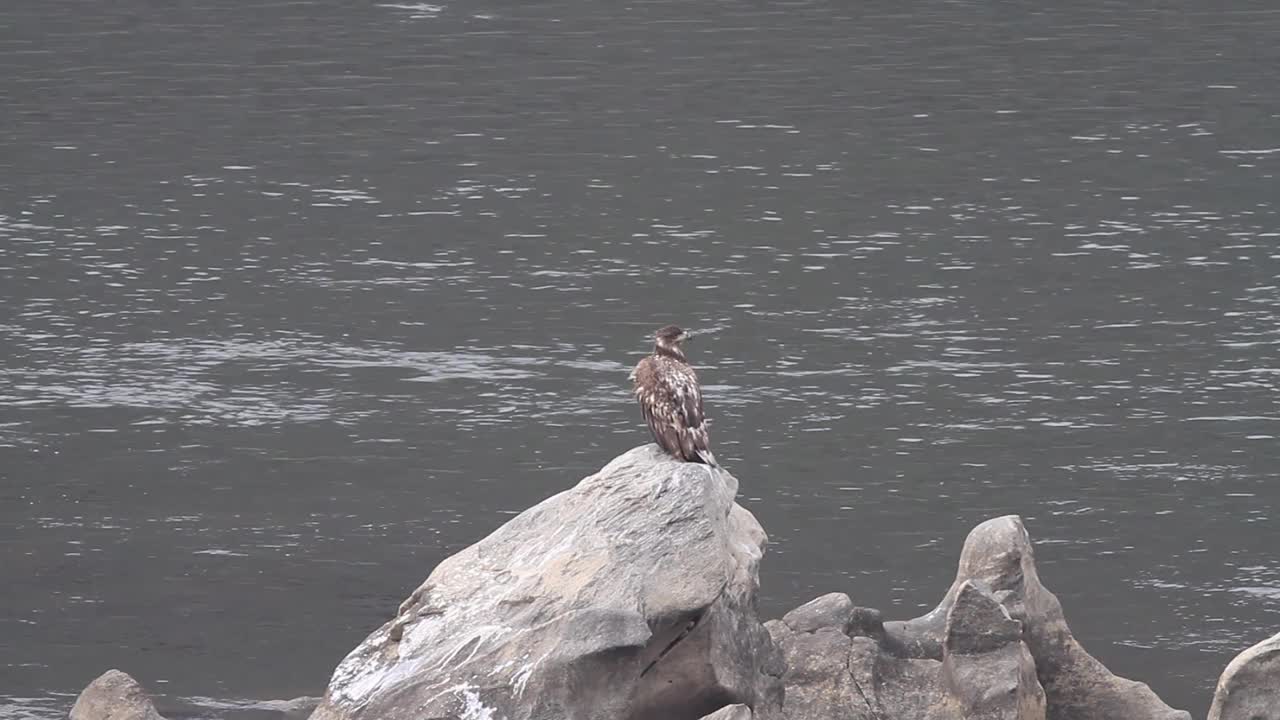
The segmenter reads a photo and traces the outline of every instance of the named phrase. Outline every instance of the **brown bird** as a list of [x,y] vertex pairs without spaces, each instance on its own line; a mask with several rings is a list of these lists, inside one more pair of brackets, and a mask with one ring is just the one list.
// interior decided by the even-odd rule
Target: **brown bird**
[[634,383],[633,392],[639,403],[654,440],[669,454],[684,461],[718,466],[709,448],[709,436],[703,410],[702,394],[696,372],[689,364],[680,345],[692,336],[677,326],[668,325],[655,332],[654,352],[639,361],[629,377]]

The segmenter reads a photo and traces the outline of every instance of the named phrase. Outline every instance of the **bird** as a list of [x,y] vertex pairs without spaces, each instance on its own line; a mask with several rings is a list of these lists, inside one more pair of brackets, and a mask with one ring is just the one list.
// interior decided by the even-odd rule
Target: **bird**
[[655,442],[670,455],[682,461],[719,467],[710,449],[707,422],[704,415],[702,394],[696,372],[688,362],[681,346],[692,335],[676,325],[666,325],[654,334],[655,345],[652,353],[640,360],[629,376],[633,383],[633,391]]

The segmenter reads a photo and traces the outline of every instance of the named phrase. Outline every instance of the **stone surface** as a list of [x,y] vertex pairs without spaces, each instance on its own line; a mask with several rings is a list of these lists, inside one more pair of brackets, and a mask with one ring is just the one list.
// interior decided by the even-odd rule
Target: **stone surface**
[[1218,682],[1209,714],[1208,720],[1280,720],[1280,633],[1244,651],[1229,663]]
[[874,610],[854,607],[841,595],[826,595],[766,625],[787,659],[784,717],[793,720],[823,719],[843,720],[1189,720],[1189,714],[1167,707],[1146,685],[1114,676],[1075,641],[1064,619],[1060,602],[1039,582],[1029,537],[1019,517],[1007,516],[984,522],[970,533],[962,550],[957,577],[940,604],[927,615],[909,621],[883,622]]
[[955,601],[947,615],[943,647],[944,657],[948,654],[981,654],[996,650],[1021,640],[1022,626],[1020,622],[1012,619],[996,599],[977,582],[967,579],[961,586]]
[[971,720],[1043,720],[1046,716],[1046,697],[1037,677],[1034,659],[1022,639],[1022,623],[1011,618],[1005,608],[978,583],[968,579],[962,585],[946,618],[941,675],[950,697],[958,705],[961,717]]
[[1146,684],[1114,676],[1074,639],[1057,598],[1039,582],[1030,538],[1020,518],[1010,515],[986,521],[970,532],[963,548],[955,581],[939,606],[925,616],[903,623],[886,623],[886,630],[896,644],[914,656],[935,657],[944,636],[946,618],[966,580],[978,581],[1006,609],[1011,618],[1023,622],[1023,640],[1030,651],[1046,696],[1048,720],[1189,720],[1190,714],[1166,706]]
[[70,713],[70,720],[164,720],[155,708],[151,700],[139,684],[129,675],[113,668],[92,681],[79,695]]
[[794,632],[809,632],[826,627],[832,627],[844,631],[852,617],[855,607],[848,595],[841,593],[831,593],[819,597],[787,613],[782,619]]
[[704,716],[701,720],[752,720],[754,715],[748,706],[741,704],[735,704],[724,707],[709,715]]
[[738,481],[723,470],[675,461],[650,444],[625,453],[576,486],[530,508],[476,544],[443,561],[403,604],[394,618],[372,634],[339,664],[313,720],[549,719],[564,720],[693,720],[733,702],[751,706],[757,719],[775,718],[781,703],[782,658],[755,614],[758,568],[767,537],[752,515],[734,502]]
[[836,627],[819,628],[811,632],[795,632],[782,621],[771,621],[765,625],[786,656],[787,668],[784,680],[786,687],[783,716],[788,719],[819,718],[826,720],[849,720],[862,717],[861,710],[852,705],[856,696],[849,663],[852,640]]

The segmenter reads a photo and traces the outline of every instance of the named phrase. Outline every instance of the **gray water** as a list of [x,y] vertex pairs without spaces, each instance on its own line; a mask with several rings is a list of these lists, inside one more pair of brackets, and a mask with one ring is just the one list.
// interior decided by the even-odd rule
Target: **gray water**
[[1202,713],[1220,669],[1237,651],[1280,629],[1280,539],[1276,503],[1280,321],[1280,13],[1268,2],[1080,2],[1049,10],[1002,2],[689,2],[255,3],[18,2],[0,8],[0,568],[0,717],[54,717],[101,670],[120,666],[166,697],[216,710],[252,700],[321,693],[332,669],[443,558],[648,438],[625,380],[653,328],[672,321],[703,331],[690,353],[703,375],[716,455],[742,479],[743,501],[770,533],[761,600],[766,617],[836,589],[899,619],[930,609],[949,584],[965,532],[986,517],[1019,512],[1036,540],[1040,570],[1085,646],[1115,671],[1148,682],[1171,703]]

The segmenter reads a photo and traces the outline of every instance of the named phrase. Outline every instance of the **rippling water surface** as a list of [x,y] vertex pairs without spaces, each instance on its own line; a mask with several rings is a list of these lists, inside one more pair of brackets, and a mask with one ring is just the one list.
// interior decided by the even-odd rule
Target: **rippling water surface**
[[1280,539],[1273,474],[1279,464],[1280,203],[1280,13],[1265,3],[1087,2],[1047,10],[978,2],[605,3],[289,3],[83,4],[19,1],[0,8],[4,130],[0,160],[0,717],[55,718],[93,675],[121,666],[158,692],[218,716],[263,699],[321,693],[332,668],[438,561],[647,438],[625,380],[655,326],[674,321],[704,331],[690,351],[703,372],[717,455],[742,478],[745,503],[770,531],[762,604],[768,616],[832,589],[903,618],[933,606],[949,582],[965,532],[987,516],[1020,512],[1037,540],[1040,569],[1087,648],[1118,672],[1147,681],[1171,703],[1202,713],[1217,674],[1234,653],[1280,627]]

